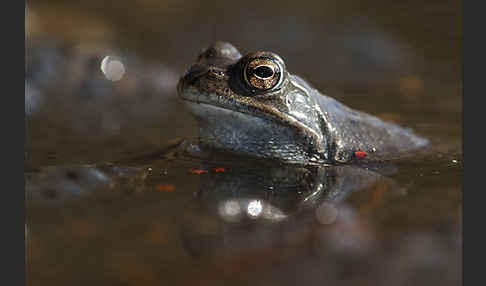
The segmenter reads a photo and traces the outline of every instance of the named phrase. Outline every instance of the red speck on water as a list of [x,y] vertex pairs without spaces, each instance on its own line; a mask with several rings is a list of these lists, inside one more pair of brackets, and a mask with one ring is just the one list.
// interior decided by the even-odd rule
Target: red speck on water
[[366,152],[358,151],[355,152],[355,157],[358,158],[362,158],[367,156]]
[[194,174],[199,175],[204,173],[208,173],[208,170],[200,169],[191,169],[188,171],[192,174]]
[[157,191],[164,192],[171,192],[175,190],[175,186],[171,184],[159,184],[155,186],[155,190]]

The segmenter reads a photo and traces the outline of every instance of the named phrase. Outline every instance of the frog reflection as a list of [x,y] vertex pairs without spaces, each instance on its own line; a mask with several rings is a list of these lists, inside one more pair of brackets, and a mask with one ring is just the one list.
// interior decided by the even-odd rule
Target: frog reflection
[[[298,234],[305,228],[315,223],[332,224],[341,209],[341,204],[352,192],[364,189],[376,183],[394,183],[391,179],[379,173],[360,166],[312,166],[300,167],[285,165],[278,166],[246,165],[227,168],[222,172],[209,172],[200,178],[200,186],[196,196],[201,209],[200,216],[191,218],[185,225],[181,234],[184,247],[188,254],[196,257],[230,251],[240,248],[262,247],[262,243],[278,243],[284,233],[292,231]],[[212,218],[212,230],[204,229],[201,217]],[[201,167],[208,170],[214,170],[216,165],[206,164]]]

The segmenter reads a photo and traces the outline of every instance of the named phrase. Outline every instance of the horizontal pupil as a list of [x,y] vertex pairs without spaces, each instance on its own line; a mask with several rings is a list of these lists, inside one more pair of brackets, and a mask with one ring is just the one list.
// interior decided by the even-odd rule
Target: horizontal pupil
[[258,67],[254,69],[254,74],[259,77],[262,78],[267,78],[273,76],[274,73],[272,68],[271,68],[267,66],[258,66]]

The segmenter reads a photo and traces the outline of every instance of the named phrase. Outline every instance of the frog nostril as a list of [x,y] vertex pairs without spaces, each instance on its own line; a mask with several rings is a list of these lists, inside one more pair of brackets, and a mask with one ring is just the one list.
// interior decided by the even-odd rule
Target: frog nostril
[[220,79],[218,80],[224,79],[225,74],[224,70],[216,68],[210,68],[208,72],[208,76],[211,78],[216,79]]

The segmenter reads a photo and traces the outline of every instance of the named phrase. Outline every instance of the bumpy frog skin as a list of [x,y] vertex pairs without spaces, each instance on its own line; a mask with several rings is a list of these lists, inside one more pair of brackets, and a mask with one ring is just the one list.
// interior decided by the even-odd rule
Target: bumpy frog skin
[[271,52],[255,52],[242,57],[238,50],[227,42],[216,42],[201,52],[196,63],[190,67],[178,84],[178,92],[189,110],[199,122],[199,141],[201,148],[215,149],[251,157],[277,160],[290,163],[315,163],[336,164],[349,162],[356,158],[356,154],[366,154],[369,159],[387,159],[426,146],[428,141],[415,135],[409,130],[381,120],[376,117],[347,107],[330,97],[323,95],[298,76],[289,74],[281,57]]

